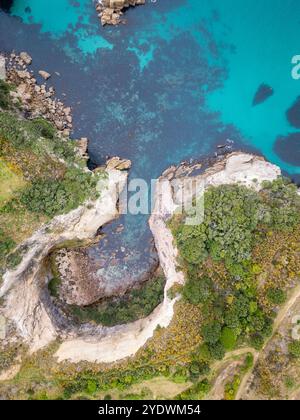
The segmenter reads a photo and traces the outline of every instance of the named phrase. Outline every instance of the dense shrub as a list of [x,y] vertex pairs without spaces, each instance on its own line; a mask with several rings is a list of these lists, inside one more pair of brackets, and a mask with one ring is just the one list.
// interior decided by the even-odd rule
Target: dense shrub
[[220,341],[217,342],[208,346],[209,348],[210,354],[212,359],[218,360],[222,360],[224,358],[225,354],[225,349],[223,345]]
[[0,137],[7,140],[9,142],[17,149],[29,149],[34,150],[34,152],[46,158],[50,153],[72,164],[77,160],[78,161],[74,142],[61,139],[53,125],[47,121],[41,118],[30,120],[19,119],[16,116],[9,112],[0,112]]
[[296,358],[300,358],[300,340],[295,340],[290,343],[289,344],[288,348],[289,352],[292,356]]
[[250,338],[250,343],[252,347],[257,350],[261,350],[262,347],[264,342],[264,339],[262,335],[258,333],[254,334],[253,333],[251,337]]
[[204,339],[206,343],[210,344],[214,344],[219,341],[219,340],[221,336],[221,331],[222,327],[220,323],[216,321],[210,322],[212,323],[207,324],[202,327],[202,334]]
[[5,82],[1,80],[0,81],[0,108],[4,109],[5,110],[9,109],[11,105],[11,101],[9,93],[10,92],[10,88],[8,84]]
[[202,303],[206,302],[212,298],[213,290],[212,280],[209,277],[205,276],[201,278],[197,278],[196,276],[192,276],[194,277],[189,277],[186,283],[183,291],[183,295],[186,300],[191,303],[196,305]]
[[33,120],[32,121],[31,125],[38,135],[48,139],[53,139],[55,136],[57,132],[53,125],[44,119],[42,118],[37,118]]
[[40,179],[35,180],[34,182],[21,193],[20,202],[30,211],[52,217],[56,215],[66,213],[77,207],[85,201],[91,194],[93,189],[96,197],[96,191],[95,189],[97,181],[90,173],[83,173],[82,171],[75,169],[69,169],[62,180]]
[[190,378],[192,381],[196,380],[200,377],[198,376],[207,375],[210,371],[209,364],[205,362],[194,361],[189,365]]
[[4,259],[14,248],[16,244],[15,243],[11,238],[6,236],[5,232],[0,228],[0,261]]
[[192,226],[181,224],[174,232],[182,257],[188,262],[194,264],[201,263],[209,254],[216,260],[228,258],[235,261],[241,261],[250,257],[253,241],[252,233],[257,226],[259,221],[260,207],[260,202],[258,194],[244,187],[232,185],[228,185],[209,189],[205,192],[205,212],[203,224]]
[[240,263],[250,259],[254,240],[254,235],[261,225],[278,229],[289,229],[299,222],[300,210],[300,198],[297,193],[297,187],[284,178],[280,178],[272,182],[264,183],[264,188],[260,194],[246,187],[235,185],[225,185],[210,188],[206,191],[204,196],[205,210],[203,223],[195,226],[185,225],[183,220],[181,224],[175,224],[173,231],[182,258],[189,264],[199,264],[209,255],[215,260],[225,260],[229,264]]
[[284,230],[293,228],[300,220],[300,198],[297,192],[297,186],[291,183],[289,179],[285,178],[279,178],[272,182],[264,182],[264,189],[261,194],[268,205],[264,216],[266,224],[268,222],[271,227],[278,230]]
[[185,400],[183,401],[192,400],[200,400],[204,398],[208,394],[212,387],[213,386],[209,383],[208,379],[205,378],[186,391],[185,391],[177,396],[176,396],[175,400]]
[[267,292],[267,297],[273,304],[280,305],[284,303],[286,299],[286,292],[278,288],[269,288]]
[[221,334],[221,338],[220,340],[224,347],[226,351],[228,351],[233,350],[236,344],[236,334],[234,330],[230,328],[226,327],[225,326],[222,330]]
[[[198,359],[209,363],[211,359],[221,360],[227,351],[233,350],[238,343],[243,344],[248,343],[258,350],[263,346],[265,339],[271,335],[273,322],[264,311],[261,300],[258,296],[256,278],[262,271],[262,267],[252,261],[252,252],[254,244],[261,240],[270,230],[289,230],[299,222],[300,202],[296,187],[282,177],[273,182],[264,183],[262,191],[258,193],[239,185],[231,185],[209,188],[205,194],[205,213],[203,223],[196,226],[185,225],[185,216],[175,216],[170,224],[180,253],[181,261],[187,279],[182,292],[184,299],[191,304],[200,305],[203,317],[201,333],[204,342],[197,351]],[[287,294],[277,288],[270,288],[267,292],[267,298],[275,304],[283,304]],[[197,366],[193,364],[196,376]]]

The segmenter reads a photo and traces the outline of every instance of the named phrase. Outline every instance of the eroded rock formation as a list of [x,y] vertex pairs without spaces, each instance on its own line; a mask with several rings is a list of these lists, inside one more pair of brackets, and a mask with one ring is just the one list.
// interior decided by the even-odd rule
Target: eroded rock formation
[[127,8],[145,4],[145,0],[100,0],[97,5],[96,8],[102,25],[117,25],[126,22],[122,18],[123,14],[123,10]]

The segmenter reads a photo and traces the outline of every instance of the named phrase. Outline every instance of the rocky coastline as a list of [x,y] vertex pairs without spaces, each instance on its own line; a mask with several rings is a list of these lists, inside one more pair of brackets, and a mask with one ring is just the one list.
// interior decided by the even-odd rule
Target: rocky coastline
[[121,23],[126,23],[126,20],[123,18],[124,10],[130,7],[134,7],[139,5],[143,5],[147,2],[144,0],[98,0],[96,6],[96,10],[102,26],[109,25],[118,25]]
[[32,119],[42,117],[54,124],[57,129],[64,137],[68,137],[72,130],[72,111],[71,107],[65,106],[63,102],[55,97],[55,89],[46,82],[51,78],[51,74],[43,70],[39,70],[39,75],[43,82],[39,83],[34,73],[30,68],[32,61],[31,57],[26,51],[19,54],[12,53],[8,56],[1,59],[7,62],[5,74],[7,81],[17,88],[11,91],[10,94],[13,102],[20,105],[27,117]]
[[[155,330],[158,326],[166,328],[173,318],[175,303],[181,296],[170,297],[168,292],[175,285],[184,283],[184,276],[177,266],[178,251],[174,245],[172,235],[167,223],[171,216],[182,203],[180,190],[187,176],[201,181],[205,186],[240,183],[259,190],[262,181],[275,179],[281,174],[280,169],[260,157],[240,152],[214,158],[212,165],[201,170],[201,164],[197,163],[193,165],[186,164],[167,169],[158,181],[155,200],[155,206],[149,222],[159,257],[160,265],[166,279],[163,302],[146,318],[124,325],[109,327],[88,323],[80,325],[75,324],[62,313],[52,302],[47,286],[52,275],[48,263],[48,256],[56,248],[71,241],[80,241],[93,240],[98,231],[99,227],[118,216],[118,193],[126,183],[127,175],[126,169],[130,168],[130,161],[114,158],[109,161],[106,168],[107,175],[99,189],[102,193],[96,201],[91,200],[68,214],[56,217],[48,224],[37,231],[18,248],[22,251],[22,261],[17,267],[4,273],[0,293],[5,302],[1,310],[1,316],[5,318],[8,326],[8,330],[16,333],[7,335],[7,341],[22,340],[29,348],[31,353],[47,346],[59,338],[62,342],[55,355],[59,362],[67,360],[74,362],[84,361],[103,363],[111,363],[124,358],[132,356],[152,337]],[[173,189],[170,181],[177,180],[177,190]],[[86,144],[83,140],[82,145],[84,153]]]
[[[52,221],[35,232],[32,236],[18,247],[23,257],[18,266],[4,273],[0,291],[0,296],[4,302],[1,308],[1,315],[7,321],[7,330],[16,332],[6,335],[7,342],[19,340],[27,345],[31,353],[47,346],[57,339],[62,341],[55,355],[58,361],[111,363],[134,355],[152,336],[158,326],[167,328],[173,317],[175,304],[180,296],[170,297],[169,292],[175,284],[184,284],[184,274],[178,270],[177,262],[178,252],[173,242],[173,237],[167,223],[178,207],[182,205],[182,187],[187,176],[199,181],[205,187],[239,183],[259,190],[263,181],[276,179],[281,173],[280,168],[267,162],[261,157],[241,152],[236,152],[215,158],[209,167],[204,167],[200,164],[191,165],[187,164],[167,169],[158,180],[155,199],[155,206],[149,221],[159,258],[160,264],[166,279],[163,302],[148,317],[129,324],[110,327],[88,323],[81,325],[76,325],[60,312],[51,300],[47,286],[52,274],[48,264],[48,256],[56,248],[70,241],[82,241],[93,240],[100,226],[118,217],[118,194],[125,185],[130,162],[119,158],[112,158],[106,165],[106,177],[99,182],[100,197],[95,200],[91,199],[70,213],[55,217]],[[42,99],[30,100],[22,93],[19,98],[31,116],[35,111],[39,115],[35,103],[52,97],[34,88],[38,85],[30,73],[25,75],[25,87]],[[24,79],[16,72],[25,72],[30,59],[27,55],[11,57],[11,65],[7,66],[8,80],[17,82],[17,90]],[[86,156],[87,141],[81,138],[80,147],[81,153]],[[170,181],[177,180],[177,189],[173,188]],[[190,191],[191,197],[198,192]]]

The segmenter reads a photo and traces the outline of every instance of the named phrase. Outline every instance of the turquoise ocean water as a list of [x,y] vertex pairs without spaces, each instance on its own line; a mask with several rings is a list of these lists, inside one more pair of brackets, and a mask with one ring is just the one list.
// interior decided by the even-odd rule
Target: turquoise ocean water
[[[102,28],[97,18],[92,0],[14,0],[9,14],[0,11],[0,49],[8,52],[12,49],[28,51],[34,57],[33,70],[42,68],[54,74],[50,81],[74,112],[74,136],[88,136],[90,140],[90,153],[93,161],[100,163],[108,156],[119,155],[133,159],[132,177],[155,178],[167,167],[184,159],[197,158],[215,151],[217,144],[224,144],[228,138],[234,141],[236,148],[258,151],[296,179],[300,181],[300,107],[297,100],[300,95],[300,81],[292,78],[292,57],[300,53],[300,1],[294,0],[148,0],[146,6],[131,9],[126,13],[127,25]],[[107,229],[111,244],[108,249],[102,244],[90,251],[93,258],[100,253],[110,255],[112,248],[130,245],[133,264],[147,269],[149,262],[141,263],[141,258],[145,253],[145,244],[150,236],[147,227],[147,217],[125,216],[117,222],[125,225],[124,234],[116,236],[112,234],[114,223]],[[253,107],[254,97],[261,85],[267,85],[272,95]],[[286,112],[294,105],[292,122]],[[132,271],[132,266],[123,264],[122,269]],[[118,259],[117,248],[113,260]]]
[[[150,61],[155,60],[155,51],[160,49],[160,39],[170,43],[181,34],[187,34],[204,49],[203,54],[212,67],[216,65],[226,68],[226,78],[220,87],[206,95],[206,109],[220,113],[220,120],[225,124],[232,124],[238,129],[245,143],[259,149],[266,157],[292,173],[300,173],[300,168],[283,161],[273,150],[274,143],[278,135],[285,135],[297,131],[288,122],[285,113],[300,93],[300,80],[294,80],[291,76],[291,58],[300,52],[300,3],[296,0],[242,0],[195,0],[177,1],[157,0],[149,3],[147,7],[132,11],[128,14],[129,24],[134,14],[143,15],[140,25],[135,29],[134,34],[127,33],[126,45],[128,52],[134,52],[139,60],[140,72],[145,71]],[[83,55],[92,55],[100,49],[114,49],[114,43],[111,37],[111,29],[102,29],[94,20],[90,20],[93,11],[92,0],[71,1],[67,0],[15,0],[12,9],[12,14],[19,17],[27,24],[40,24],[40,33],[45,33],[54,39],[63,40],[69,32],[76,31],[76,45]],[[262,104],[253,108],[252,101],[255,92],[261,83],[266,83],[274,89],[274,95]],[[67,51],[72,49],[67,40],[60,47]],[[122,29],[116,29],[116,37],[122,36]],[[188,42],[182,47],[188,50],[189,46]],[[214,50],[214,42],[219,51]],[[206,89],[202,84],[198,89]],[[118,67],[111,70],[118,72]],[[191,69],[186,68],[187,75]],[[79,23],[81,28],[76,29]]]

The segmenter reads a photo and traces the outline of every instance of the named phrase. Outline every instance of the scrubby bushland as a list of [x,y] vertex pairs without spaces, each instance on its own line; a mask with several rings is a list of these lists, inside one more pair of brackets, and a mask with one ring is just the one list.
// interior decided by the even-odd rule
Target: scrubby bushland
[[203,224],[192,226],[179,223],[173,230],[182,259],[190,264],[198,264],[202,262],[209,256],[215,261],[224,260],[230,264],[239,263],[250,258],[255,239],[255,234],[263,226],[276,229],[292,229],[299,221],[300,198],[297,194],[297,187],[281,177],[272,183],[266,182],[261,194],[242,186],[234,185],[225,185],[215,188],[210,188],[205,194],[204,200],[205,204],[205,214]]
[[[184,225],[185,215],[181,216],[175,215],[170,223],[180,254],[180,262],[186,274],[186,283],[182,292],[183,298],[189,303],[200,307],[203,315],[203,320],[199,328],[203,341],[198,358],[208,361],[213,359],[220,360],[224,357],[226,351],[230,351],[240,344],[247,343],[255,348],[260,349],[266,338],[272,334],[272,312],[264,307],[262,298],[258,294],[256,278],[261,274],[262,267],[253,260],[253,249],[271,232],[291,232],[299,225],[300,201],[297,191],[297,187],[284,178],[280,178],[273,182],[266,182],[259,193],[240,185],[228,185],[208,189],[204,196],[205,214],[203,223],[196,226]],[[286,298],[286,292],[279,287],[270,287],[265,293],[268,302],[274,305],[282,304]]]
[[69,140],[60,138],[54,126],[49,122],[41,118],[31,120],[27,120],[19,118],[12,112],[0,112],[0,138],[5,139],[15,150],[15,152],[20,152],[25,150],[29,150],[35,154],[45,158],[54,157],[63,159],[70,164],[74,164],[74,162],[80,165],[73,142]]
[[94,198],[97,197],[96,191],[97,179],[96,177],[92,177],[90,173],[83,173],[81,170],[74,168],[67,170],[63,179],[53,180],[36,179],[28,188],[24,189],[18,198],[23,205],[30,211],[52,217],[58,214],[66,213],[77,207],[89,197],[92,191],[94,191]]
[[294,340],[289,344],[288,348],[290,355],[295,358],[299,359],[300,357],[300,340]]

